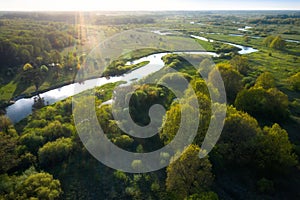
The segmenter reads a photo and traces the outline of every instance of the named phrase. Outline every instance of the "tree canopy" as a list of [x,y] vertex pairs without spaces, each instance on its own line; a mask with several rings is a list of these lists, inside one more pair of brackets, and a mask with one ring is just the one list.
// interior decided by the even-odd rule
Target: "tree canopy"
[[212,166],[208,158],[199,159],[199,154],[200,148],[195,145],[190,145],[183,153],[179,159],[170,164],[167,168],[167,172],[166,187],[168,191],[178,199],[183,199],[193,194],[202,192],[207,191],[212,184],[214,177],[211,171]]

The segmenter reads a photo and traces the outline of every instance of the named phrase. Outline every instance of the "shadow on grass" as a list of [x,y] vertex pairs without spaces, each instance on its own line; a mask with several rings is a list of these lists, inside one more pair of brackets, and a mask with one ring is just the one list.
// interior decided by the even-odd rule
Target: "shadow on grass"
[[27,88],[31,86],[31,84],[21,81],[15,81],[14,84],[15,82],[17,86],[13,94],[13,98],[14,97],[21,95]]

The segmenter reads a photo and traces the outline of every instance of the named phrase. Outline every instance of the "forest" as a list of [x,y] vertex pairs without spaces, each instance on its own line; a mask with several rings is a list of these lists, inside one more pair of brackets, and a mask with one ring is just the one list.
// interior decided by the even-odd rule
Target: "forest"
[[[161,199],[170,200],[291,199],[300,199],[300,67],[300,11],[294,11],[192,11],[164,12],[99,12],[64,12],[0,12],[0,199],[6,200],[25,199],[126,199],[141,200]],[[183,116],[182,111],[192,112],[193,108],[192,94],[196,95],[200,113],[196,136],[191,144],[186,147],[180,157],[164,168],[146,173],[129,173],[111,168],[100,162],[89,152],[81,140],[74,115],[87,107],[87,102],[94,101],[97,120],[107,138],[115,145],[129,152],[144,153],[152,152],[171,143],[180,127]],[[218,55],[189,54],[185,57],[173,52],[166,52],[161,49],[146,48],[124,54],[114,60],[106,58],[101,60],[108,65],[102,66],[98,60],[89,58],[89,54],[98,44],[128,29],[155,27],[158,30],[165,30],[166,35],[153,33],[161,43],[168,32],[172,31],[189,36],[194,34],[193,40],[207,51]],[[160,58],[164,65],[161,69],[129,84],[122,81],[110,82],[76,94],[76,108],[72,95],[54,103],[47,103],[42,94],[76,82],[83,84],[92,78],[101,78],[112,79],[146,67],[151,61],[146,59],[138,63],[133,61],[158,53],[166,53]],[[161,105],[166,111],[156,135],[148,138],[133,137],[119,127],[125,126],[130,122],[116,120],[110,100],[116,98],[114,88],[118,88],[117,93],[129,102],[129,112],[134,123],[145,127],[151,120],[149,114],[153,105]],[[226,110],[223,129],[217,143],[206,157],[200,159],[201,146],[209,127],[211,120],[218,117],[218,112],[214,113],[212,107]],[[30,108],[31,114],[18,121],[14,121],[8,117],[9,106],[17,104],[19,100],[34,98]],[[162,84],[166,82],[179,83],[182,76],[186,79],[190,87],[182,92],[182,100],[177,99],[175,93]],[[220,72],[226,93],[226,105],[212,103],[212,96],[219,96],[217,77]],[[131,164],[132,169],[138,169],[144,164],[139,160],[134,160]],[[83,71],[88,63],[92,66],[83,76]],[[195,119],[190,117],[185,123],[188,127]],[[123,116],[125,111],[120,108],[114,111]],[[160,156],[166,160],[172,158],[166,153]],[[174,38],[180,42],[186,41],[175,34]],[[191,65],[190,60],[196,61],[197,66]],[[148,84],[149,80],[155,80],[156,84]],[[209,88],[215,88],[212,95]]]

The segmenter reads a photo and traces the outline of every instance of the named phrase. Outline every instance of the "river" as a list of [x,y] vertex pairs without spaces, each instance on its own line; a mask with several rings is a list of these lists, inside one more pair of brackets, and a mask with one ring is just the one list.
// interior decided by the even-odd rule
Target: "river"
[[[247,54],[251,53],[259,51],[258,50],[251,47],[239,45],[237,44],[225,42],[219,41],[220,42],[225,43],[223,44],[228,44],[236,47],[242,50],[238,51],[239,54]],[[204,37],[200,36],[191,35],[192,38],[195,38],[201,40],[210,42],[214,42],[214,40],[208,39]]]
[[[136,64],[145,61],[150,61],[148,64],[142,67],[125,74],[123,76],[106,78],[98,78],[84,81],[84,83],[75,83],[71,84],[39,94],[39,96],[45,100],[45,103],[50,105],[74,95],[82,92],[79,88],[92,89],[97,86],[101,86],[105,84],[110,83],[116,82],[121,80],[123,81],[127,81],[127,83],[138,80],[144,77],[161,69],[165,65],[161,59],[161,58],[168,53],[157,53],[138,59],[128,64]],[[32,113],[32,106],[34,102],[34,97],[29,98],[22,98],[18,100],[13,104],[6,108],[6,114],[11,120],[14,123],[18,122]],[[250,47],[246,47],[239,45],[231,43],[226,43],[235,46],[241,49],[238,53],[243,54],[251,53],[257,51],[257,50]],[[214,56],[220,56],[213,52],[173,52],[178,54],[182,53],[193,54],[200,54]],[[85,84],[85,87],[79,87],[81,84]],[[97,84],[95,85],[95,81]]]

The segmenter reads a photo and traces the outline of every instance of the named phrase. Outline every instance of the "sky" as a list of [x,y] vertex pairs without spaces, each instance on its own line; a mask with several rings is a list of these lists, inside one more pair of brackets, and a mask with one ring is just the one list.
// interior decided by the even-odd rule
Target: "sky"
[[300,0],[0,0],[0,10],[3,11],[98,11],[108,10],[111,11],[138,11],[177,10],[300,10]]

